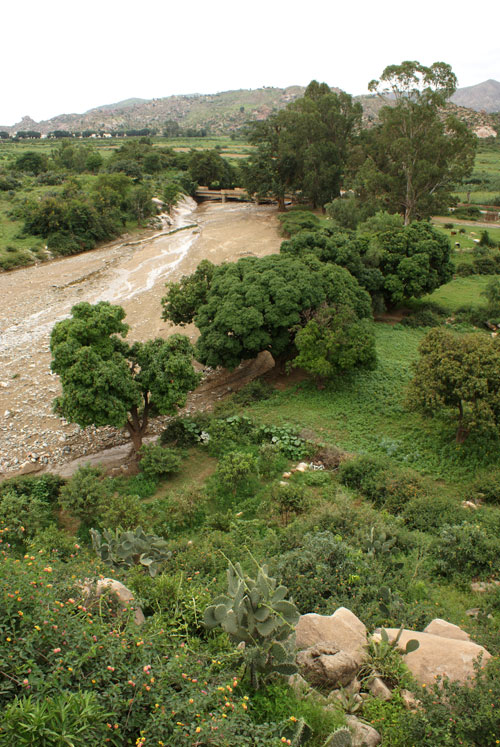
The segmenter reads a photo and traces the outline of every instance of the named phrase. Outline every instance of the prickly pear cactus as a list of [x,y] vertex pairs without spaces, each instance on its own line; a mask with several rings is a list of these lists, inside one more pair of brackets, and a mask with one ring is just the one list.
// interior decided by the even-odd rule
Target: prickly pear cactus
[[352,747],[352,738],[349,729],[346,727],[341,727],[338,729],[329,736],[324,744],[324,747]]
[[220,595],[205,611],[204,620],[207,628],[222,627],[235,643],[245,642],[245,655],[254,686],[257,686],[257,673],[268,673],[272,671],[285,675],[294,674],[297,670],[290,644],[288,640],[300,616],[295,604],[285,598],[288,592],[285,586],[277,585],[276,579],[269,577],[267,566],[259,567],[255,580],[244,574],[239,563],[229,566],[227,573],[228,587],[227,594]]
[[141,526],[132,531],[104,530],[102,534],[94,528],[90,530],[93,548],[103,561],[116,568],[121,567],[127,568],[139,564],[145,566],[152,577],[156,575],[161,565],[169,556],[166,540],[158,536],[145,534]]

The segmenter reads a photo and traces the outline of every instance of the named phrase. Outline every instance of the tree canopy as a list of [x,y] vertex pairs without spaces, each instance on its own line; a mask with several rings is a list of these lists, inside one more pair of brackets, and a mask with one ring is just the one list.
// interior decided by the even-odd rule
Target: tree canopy
[[275,357],[281,357],[290,353],[295,331],[306,322],[304,313],[317,308],[324,303],[346,305],[359,318],[371,318],[370,298],[348,271],[338,266],[321,264],[316,258],[310,257],[307,261],[278,255],[272,255],[262,258],[244,258],[235,263],[227,263],[210,269],[211,277],[207,273],[185,277],[178,283],[170,284],[163,302],[163,318],[186,322],[194,320],[201,333],[195,348],[196,358],[204,364],[233,368],[243,360],[255,357],[261,351],[268,350]]
[[54,411],[82,427],[111,425],[117,427],[126,427],[136,450],[140,448],[150,417],[160,414],[175,414],[177,407],[184,405],[187,392],[195,387],[199,379],[192,366],[192,347],[187,337],[175,334],[165,340],[159,338],[130,346],[124,341],[129,326],[123,322],[125,313],[122,307],[103,302],[94,305],[81,303],[73,307],[71,317],[55,324],[51,336],[52,370],[60,376],[63,394],[54,400]]
[[315,206],[321,206],[338,196],[349,144],[361,121],[362,108],[346,93],[333,93],[327,85],[312,81],[307,88],[303,97],[293,102],[284,110],[272,115],[264,122],[253,123],[250,130],[250,140],[256,147],[256,152],[243,167],[244,183],[249,192],[260,197],[271,196],[278,200],[280,209],[284,209],[284,198],[287,191],[300,191],[303,197]]
[[419,346],[420,358],[414,365],[415,375],[408,389],[408,406],[428,416],[438,415],[449,410],[455,410],[458,418],[456,437],[457,442],[463,442],[472,430],[500,435],[500,346],[497,340],[480,333],[472,333],[460,335],[442,328],[434,328],[426,335]]
[[379,216],[366,223],[356,232],[345,229],[333,229],[301,232],[281,244],[280,253],[298,257],[313,254],[323,262],[334,263],[346,268],[371,295],[376,303],[380,300],[388,307],[395,306],[412,297],[417,298],[432,291],[452,278],[451,249],[449,240],[430,224],[414,222],[408,226],[403,226]]
[[415,61],[406,61],[398,65],[390,65],[383,71],[380,81],[370,81],[369,88],[384,100],[385,105],[380,112],[380,124],[364,133],[363,139],[366,158],[355,177],[354,188],[361,198],[366,200],[375,199],[380,207],[403,214],[406,225],[416,218],[426,218],[449,197],[450,186],[472,171],[477,140],[464,123],[446,112],[443,107],[456,88],[456,78],[449,65],[438,61],[428,68]]

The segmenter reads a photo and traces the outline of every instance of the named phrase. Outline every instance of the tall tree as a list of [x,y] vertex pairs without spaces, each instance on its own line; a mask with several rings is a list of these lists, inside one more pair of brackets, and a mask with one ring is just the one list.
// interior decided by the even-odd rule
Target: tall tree
[[315,206],[321,206],[338,196],[349,145],[353,135],[360,123],[362,110],[360,105],[354,103],[348,94],[332,92],[327,85],[312,81],[307,88],[304,96],[289,105],[286,109],[271,116],[264,122],[255,123],[250,130],[250,140],[257,146],[255,152],[243,169],[245,185],[249,192],[260,197],[271,196],[276,199],[280,210],[284,210],[284,200],[286,192],[297,191]]
[[52,370],[60,376],[63,394],[54,400],[54,411],[82,427],[111,425],[126,428],[130,435],[134,449],[139,451],[150,417],[161,414],[175,414],[177,407],[185,405],[186,393],[195,387],[199,379],[192,366],[192,347],[187,337],[174,334],[166,340],[157,338],[143,343],[137,342],[130,346],[123,339],[128,331],[128,325],[123,322],[125,313],[122,307],[100,302],[95,305],[80,303],[72,308],[72,317],[56,323],[51,334]]
[[388,66],[383,72],[381,78],[370,82],[369,89],[383,99],[385,105],[380,112],[380,124],[365,135],[366,158],[357,175],[355,186],[361,197],[377,198],[381,207],[402,214],[406,225],[416,218],[426,218],[447,198],[451,185],[472,171],[477,139],[468,129],[466,125],[444,110],[447,99],[455,92],[457,80],[449,65],[437,61],[428,68],[415,61],[406,61],[398,65]]

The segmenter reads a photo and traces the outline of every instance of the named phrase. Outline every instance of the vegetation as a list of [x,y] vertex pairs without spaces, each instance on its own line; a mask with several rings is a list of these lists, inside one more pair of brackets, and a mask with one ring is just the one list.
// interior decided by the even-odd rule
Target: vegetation
[[192,366],[192,349],[187,337],[175,334],[166,340],[158,339],[128,346],[123,340],[129,329],[123,321],[125,313],[122,308],[103,301],[93,306],[84,302],[73,307],[72,317],[57,323],[51,333],[52,370],[60,376],[64,393],[54,401],[54,409],[72,422],[76,422],[83,427],[90,425],[112,425],[116,427],[127,427],[135,451],[139,450],[151,416],[155,414],[175,414],[177,406],[185,404],[186,393],[195,387],[199,379]]

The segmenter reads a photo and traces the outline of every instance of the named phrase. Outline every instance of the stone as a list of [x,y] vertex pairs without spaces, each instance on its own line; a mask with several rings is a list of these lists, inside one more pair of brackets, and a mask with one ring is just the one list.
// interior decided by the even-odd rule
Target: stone
[[415,697],[411,691],[405,689],[400,690],[400,695],[404,705],[407,710],[416,710],[420,702]]
[[[420,645],[416,651],[403,655],[403,659],[411,672],[419,684],[429,686],[434,685],[438,677],[447,678],[451,681],[455,681],[464,684],[475,676],[474,662],[482,656],[482,666],[492,657],[484,647],[470,641],[445,638],[425,632],[417,632],[409,630],[403,630],[398,645],[403,650],[409,640],[416,639]],[[399,633],[399,629],[386,629],[389,641],[393,641]],[[373,640],[380,640],[380,633],[374,633]]]
[[326,686],[333,688],[348,685],[355,677],[359,667],[358,663],[348,652],[339,650],[336,646],[326,642],[320,642],[298,653],[296,659],[300,670],[305,679],[315,685]]
[[[86,579],[84,583],[79,585],[85,597],[89,597],[94,595],[98,598],[108,591],[116,596],[117,600],[126,608],[133,603],[135,597],[131,591],[123,584],[115,579],[105,578],[94,581]],[[138,606],[134,608],[134,621],[137,625],[141,625],[145,622],[145,618],[141,608]]]
[[375,677],[369,682],[368,688],[373,696],[385,701],[389,701],[392,697],[392,693],[391,691],[380,677]]
[[381,735],[371,726],[362,722],[353,715],[346,716],[346,722],[351,732],[352,738],[352,747],[374,747],[381,743]]
[[297,697],[302,697],[310,691],[310,685],[306,681],[300,674],[296,673],[288,677],[288,683],[291,688]]
[[303,462],[300,462],[295,469],[295,471],[304,472],[308,470],[309,469],[309,465],[307,463]]
[[462,502],[462,507],[472,509],[477,509],[480,507],[475,503],[471,501],[465,500],[463,501]]
[[478,582],[472,582],[470,586],[472,592],[484,593],[490,591],[494,589],[498,586],[500,586],[500,581],[496,580],[493,580],[489,582],[480,581]]
[[319,642],[328,642],[334,645],[339,650],[348,652],[360,665],[366,656],[367,632],[365,625],[347,608],[341,606],[330,617],[313,613],[309,613],[301,616],[295,630],[297,649],[308,648]]
[[445,638],[468,641],[470,641],[470,636],[458,626],[448,622],[442,619],[436,618],[429,623],[424,630],[424,632],[439,636]]

